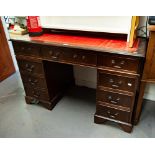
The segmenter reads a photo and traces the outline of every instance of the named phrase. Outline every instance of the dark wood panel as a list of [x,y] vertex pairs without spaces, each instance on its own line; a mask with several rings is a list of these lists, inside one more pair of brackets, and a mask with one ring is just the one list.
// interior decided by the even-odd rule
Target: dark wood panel
[[12,58],[10,51],[9,44],[8,46],[8,41],[6,37],[5,33],[1,19],[0,17],[0,82],[5,79],[7,78],[15,72],[15,69]]

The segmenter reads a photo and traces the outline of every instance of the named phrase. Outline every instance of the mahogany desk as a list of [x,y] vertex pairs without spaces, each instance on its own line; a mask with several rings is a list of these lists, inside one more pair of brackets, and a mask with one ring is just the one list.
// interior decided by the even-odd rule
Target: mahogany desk
[[30,38],[28,35],[22,36],[11,36],[22,79],[26,94],[25,98],[27,103],[38,103],[49,109],[52,109],[63,95],[63,93],[69,86],[74,85],[73,65],[92,67],[97,69],[97,77],[96,100],[96,112],[94,116],[94,123],[103,123],[108,120],[118,123],[124,131],[131,132],[133,125],[134,113],[134,109],[136,105],[136,102],[139,91],[139,80],[140,82],[143,66],[143,62],[145,55],[145,40],[138,38],[133,48],[129,48],[127,41],[120,38],[116,39],[96,37],[61,34],[56,34],[51,32],[50,34],[43,34],[42,36]]

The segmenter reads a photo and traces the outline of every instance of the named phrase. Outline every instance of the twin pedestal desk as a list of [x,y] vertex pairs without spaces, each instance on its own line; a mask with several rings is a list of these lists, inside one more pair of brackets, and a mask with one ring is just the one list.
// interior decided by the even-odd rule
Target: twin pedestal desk
[[11,35],[11,38],[19,67],[20,72],[26,94],[25,99],[28,104],[35,103],[40,104],[50,110],[52,109],[61,98],[65,90],[70,86],[74,85],[73,65],[77,65],[91,67],[97,69],[96,103],[96,111],[94,117],[94,123],[104,123],[107,121],[112,121],[118,123],[123,130],[130,133],[132,130],[137,100],[139,93],[139,85],[141,78],[141,74],[142,74],[146,48],[146,43],[144,39],[139,38],[135,43],[133,48],[128,48],[128,44],[125,39],[119,38],[101,37],[79,36],[77,35],[57,34],[50,32],[52,33],[45,33],[41,36],[35,37],[29,37],[28,35],[20,36]]

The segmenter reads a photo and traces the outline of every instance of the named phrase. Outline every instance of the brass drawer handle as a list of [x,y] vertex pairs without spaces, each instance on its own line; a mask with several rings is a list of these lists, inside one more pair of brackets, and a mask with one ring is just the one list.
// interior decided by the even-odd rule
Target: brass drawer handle
[[116,65],[112,66],[115,68],[121,69],[123,67]]
[[[122,85],[122,81],[120,81],[116,84],[117,83],[111,85],[113,86],[111,87],[118,88]],[[114,83],[114,79],[113,81],[110,81],[111,79],[109,81],[110,83]]]
[[74,59],[77,58],[77,54],[74,54],[73,57]]
[[30,77],[29,80],[27,81],[29,81],[31,85],[35,85],[37,82],[38,84],[38,82],[37,78],[36,80],[32,80]]
[[26,64],[25,66],[27,71],[32,72],[34,68],[34,65],[32,65]]
[[38,98],[40,95],[41,94],[34,92],[36,91],[31,92],[33,93],[33,97],[34,97]]
[[118,112],[114,114],[112,114],[108,109],[107,113],[110,118],[115,118],[120,114]]
[[87,57],[83,55],[82,58],[82,60],[85,60],[86,58]]
[[113,96],[108,96],[108,100],[112,103],[114,104],[118,104],[118,103],[120,100],[119,96],[115,101],[112,97]]
[[33,48],[30,47],[28,47],[28,51],[29,51]]
[[49,51],[49,55],[52,56],[53,55],[53,51]]
[[21,47],[21,50],[25,50],[25,47]]

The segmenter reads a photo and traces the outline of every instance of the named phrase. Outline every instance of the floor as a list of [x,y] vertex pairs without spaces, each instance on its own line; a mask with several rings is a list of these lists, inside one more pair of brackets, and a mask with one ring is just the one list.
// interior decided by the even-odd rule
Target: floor
[[98,125],[93,123],[93,116],[95,112],[95,91],[91,89],[80,87],[75,87],[70,89],[66,94],[60,101],[52,111],[47,110],[39,105],[29,105],[25,104],[24,96],[24,92],[19,74],[16,73],[6,80],[0,83],[0,137],[39,137],[51,137],[72,138],[77,137],[81,138],[98,137],[98,138],[103,137],[121,138],[144,137],[144,138],[151,137],[155,137],[155,102],[147,100],[144,100],[144,110],[143,110],[140,123],[134,127],[133,131],[131,134],[123,132],[116,124],[110,123]]

